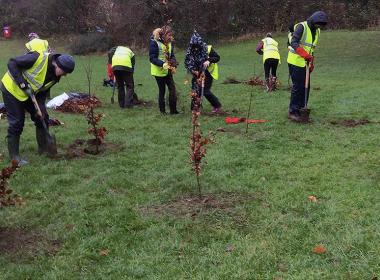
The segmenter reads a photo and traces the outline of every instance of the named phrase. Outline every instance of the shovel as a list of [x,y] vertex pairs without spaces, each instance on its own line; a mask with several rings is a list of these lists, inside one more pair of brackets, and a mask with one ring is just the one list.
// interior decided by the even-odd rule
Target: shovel
[[115,94],[116,82],[114,78],[113,89],[111,100],[111,104],[114,104],[114,96]]
[[309,65],[307,62],[306,66],[306,70],[305,87],[305,104],[304,108],[301,108],[300,111],[300,116],[301,122],[308,123],[309,121],[309,117],[311,109],[310,110],[307,106],[309,94],[309,88],[310,74]]
[[40,119],[42,123],[43,129],[45,133],[46,147],[46,152],[47,152],[49,156],[53,157],[53,156],[57,155],[57,148],[55,135],[50,135],[45,121],[44,120],[42,113],[36,99],[34,94],[33,93],[29,91],[29,93],[27,90],[27,94],[31,99],[33,104],[37,112],[37,115]]

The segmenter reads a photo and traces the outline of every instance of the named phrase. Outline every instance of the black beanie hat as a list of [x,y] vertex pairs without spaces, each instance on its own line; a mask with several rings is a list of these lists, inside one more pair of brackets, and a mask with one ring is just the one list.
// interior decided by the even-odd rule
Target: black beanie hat
[[60,54],[56,60],[56,62],[59,68],[60,68],[66,73],[72,73],[75,67],[75,62],[72,56],[64,54],[61,55]]

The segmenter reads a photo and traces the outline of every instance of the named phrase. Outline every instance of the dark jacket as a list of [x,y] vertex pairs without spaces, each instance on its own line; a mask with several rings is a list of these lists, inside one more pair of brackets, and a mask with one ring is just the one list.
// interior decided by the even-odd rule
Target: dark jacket
[[[163,61],[158,58],[159,54],[159,48],[157,43],[153,37],[153,35],[150,40],[149,49],[149,59],[151,63],[157,66],[162,67],[165,62],[166,61]],[[171,60],[171,64],[175,64],[176,63],[176,59],[174,53],[174,45],[172,42],[171,52],[169,55],[169,60]]]
[[[327,16],[324,12],[318,11],[311,16],[307,19],[307,24],[309,27],[311,31],[312,35],[312,40],[314,41],[316,33],[317,27],[316,29],[315,24],[326,24],[327,22]],[[291,42],[291,46],[294,50],[298,48],[304,31],[303,25],[302,24],[298,24],[294,32],[293,33]]]
[[[132,68],[125,66],[118,65],[113,67],[112,68],[113,71],[121,71],[134,72],[135,64],[135,57],[134,55],[131,59]],[[119,46],[116,46],[112,48],[108,51],[108,63],[111,64],[112,64],[112,59],[117,47]]]
[[[9,71],[11,75],[15,80],[17,84],[23,83],[27,84],[27,82],[22,75],[22,71],[31,68],[39,57],[40,53],[33,51],[35,52],[30,52],[20,56],[10,59],[7,66]],[[43,86],[52,81],[55,81],[57,84],[60,80],[60,77],[55,76],[55,68],[52,63],[60,54],[50,54],[48,58],[48,66],[47,71],[43,85]],[[5,88],[1,82],[1,90],[4,92],[9,92]],[[47,92],[51,91],[49,89]]]

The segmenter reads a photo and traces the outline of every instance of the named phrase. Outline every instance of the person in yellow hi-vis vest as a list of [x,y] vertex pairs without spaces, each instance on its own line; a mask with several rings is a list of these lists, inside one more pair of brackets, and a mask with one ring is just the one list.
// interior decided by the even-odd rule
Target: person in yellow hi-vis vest
[[268,92],[276,90],[277,76],[276,72],[278,65],[280,63],[280,56],[278,48],[278,41],[274,40],[271,33],[267,33],[265,38],[260,41],[257,46],[256,51],[258,54],[263,55],[263,59],[264,69],[265,74],[266,88]]
[[[59,82],[61,77],[73,72],[75,65],[75,61],[70,55],[62,54],[52,54],[33,51],[17,57],[11,58],[8,63],[8,71],[3,77],[1,81],[0,87],[7,112],[8,128],[7,138],[9,155],[11,160],[16,160],[21,165],[28,163],[20,157],[19,150],[19,144],[24,125],[25,117],[25,111],[29,112],[36,127],[36,137],[39,154],[49,152],[47,144],[47,130],[49,123],[49,117],[45,105],[46,97],[53,85]],[[31,99],[31,95],[34,95],[43,116],[37,116],[37,111]]]
[[[201,90],[198,84],[200,76],[203,72],[205,76],[204,88],[203,93],[205,98],[209,101],[213,108],[211,113],[218,114],[223,113],[221,109],[222,105],[219,100],[211,91],[213,80],[217,80],[219,76],[218,65],[220,58],[218,54],[212,46],[206,44],[201,36],[195,31],[194,32],[190,40],[188,48],[186,52],[185,61],[185,68],[193,75],[192,82],[192,89],[197,91],[197,95],[201,95]],[[191,109],[193,109],[193,104],[191,104]]]
[[311,73],[314,68],[314,51],[318,43],[320,35],[320,28],[326,25],[328,21],[327,14],[321,11],[317,11],[305,21],[295,24],[289,48],[287,63],[291,65],[289,67],[293,86],[292,87],[288,115],[289,119],[296,122],[301,122],[303,121],[300,115],[300,109],[304,108],[307,103],[309,94],[305,91],[306,69],[307,64]]
[[177,98],[175,84],[173,78],[173,74],[175,74],[178,63],[177,62],[174,53],[174,47],[172,43],[174,38],[172,29],[166,25],[161,28],[157,28],[154,30],[150,40],[149,51],[149,57],[151,65],[151,75],[155,77],[159,90],[158,101],[159,109],[162,114],[166,114],[165,105],[165,90],[167,85],[169,92],[169,102],[170,114],[178,114],[177,107]]
[[25,44],[25,46],[28,52],[32,51],[43,52],[47,52],[51,53],[52,51],[47,40],[45,40],[41,39],[37,33],[31,32],[33,33],[29,33],[28,37],[29,41]]
[[134,91],[134,80],[133,76],[135,65],[135,55],[131,49],[127,47],[121,46],[116,46],[109,50],[108,55],[109,61],[112,66],[112,71],[115,77],[117,85],[118,91],[118,103],[121,108],[132,108],[134,104],[138,102],[138,98]]

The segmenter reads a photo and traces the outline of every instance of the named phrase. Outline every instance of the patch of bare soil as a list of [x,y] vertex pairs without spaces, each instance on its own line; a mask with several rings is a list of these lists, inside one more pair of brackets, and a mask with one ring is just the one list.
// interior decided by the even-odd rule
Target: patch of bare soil
[[222,110],[218,112],[206,111],[202,111],[201,115],[212,117],[224,116],[228,116],[232,114],[228,111],[224,111]]
[[336,121],[330,121],[331,124],[336,125],[341,125],[347,127],[356,127],[356,126],[369,124],[372,122],[367,119],[361,119],[357,120],[353,119],[346,119],[348,120]]
[[66,157],[70,159],[73,158],[80,158],[84,157],[88,154],[93,154],[97,155],[104,154],[105,151],[117,151],[121,150],[121,146],[116,144],[108,143],[100,143],[98,147],[98,151],[96,151],[96,146],[95,139],[86,140],[82,139],[76,139],[73,143],[68,146],[66,152]]
[[152,108],[154,106],[154,102],[153,101],[149,101],[140,99],[138,101],[134,101],[134,106],[144,108]]
[[224,84],[239,84],[243,82],[238,80],[234,77],[228,77],[221,83]]
[[238,213],[234,211],[237,206],[241,206],[259,198],[261,194],[245,194],[229,192],[228,193],[216,194],[205,194],[200,197],[197,195],[193,195],[177,198],[164,204],[158,205],[154,205],[140,209],[142,213],[150,215],[161,216],[168,215],[176,217],[186,217],[195,218],[203,214],[210,214],[216,211],[221,211],[228,215],[235,217],[235,220],[239,220],[242,213]]
[[12,259],[17,260],[30,257],[34,258],[40,255],[49,255],[53,256],[58,252],[61,246],[61,242],[58,240],[51,240],[45,236],[42,232],[36,231],[28,231],[21,229],[8,228],[0,227],[0,254],[8,256]]

